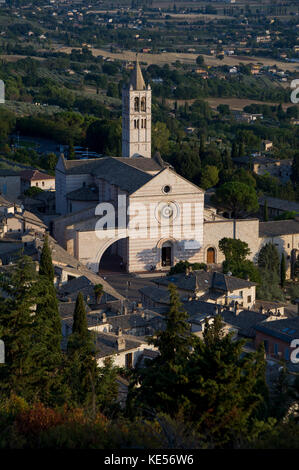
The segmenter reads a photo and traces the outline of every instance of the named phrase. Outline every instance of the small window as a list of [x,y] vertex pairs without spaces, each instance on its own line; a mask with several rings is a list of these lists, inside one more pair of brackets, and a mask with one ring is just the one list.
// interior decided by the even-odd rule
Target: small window
[[269,349],[269,344],[268,340],[264,340],[264,344],[265,352],[268,353]]
[[168,193],[171,191],[171,187],[169,185],[165,185],[163,188],[163,192],[167,194]]
[[38,187],[38,181],[36,184],[36,187]]
[[43,187],[45,184],[43,180],[42,185]]
[[251,296],[248,296],[247,299],[247,303],[251,303],[252,299]]
[[139,111],[139,98],[137,97],[135,97],[134,102],[134,111]]
[[242,299],[243,297],[243,291],[240,291],[239,294]]
[[279,351],[279,347],[277,343],[275,343],[274,346],[274,353],[277,357]]
[[127,353],[125,356],[125,364],[127,368],[132,368],[133,366],[133,354],[131,353]]

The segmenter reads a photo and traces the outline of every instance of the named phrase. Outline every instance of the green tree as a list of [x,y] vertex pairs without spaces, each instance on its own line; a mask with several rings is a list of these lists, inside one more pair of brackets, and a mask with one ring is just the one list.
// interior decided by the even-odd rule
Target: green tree
[[77,297],[76,302],[74,313],[72,332],[74,334],[78,334],[82,340],[84,340],[88,334],[88,330],[86,312],[85,308],[83,295],[82,292],[79,292]]
[[234,261],[238,263],[244,261],[250,254],[250,250],[247,243],[242,241],[238,239],[234,239],[225,237],[219,241],[219,247],[224,255],[227,262],[232,262]]
[[261,268],[269,271],[278,273],[279,271],[280,260],[279,257],[279,253],[276,247],[273,243],[266,243],[261,249],[258,255],[258,266]]
[[267,199],[265,199],[264,206],[264,220],[266,223],[269,219],[268,210],[268,204]]
[[32,398],[32,379],[34,375],[37,364],[33,363],[31,351],[33,328],[33,314],[37,299],[37,284],[38,276],[35,265],[30,257],[22,257],[14,268],[5,275],[1,275],[0,282],[2,295],[0,297],[0,328],[2,332],[2,339],[5,344],[5,363],[0,368],[0,386],[3,394],[8,395],[12,392],[27,399]]
[[247,243],[242,241],[238,239],[233,239],[225,237],[219,241],[219,247],[222,252],[225,256],[225,260],[223,263],[223,269],[224,273],[231,272],[233,276],[240,277],[238,278],[248,279],[252,282],[260,283],[260,276],[259,271],[252,261],[246,259],[249,254],[250,256],[250,250]]
[[239,155],[238,150],[238,146],[236,142],[237,141],[233,141],[232,146],[231,155],[232,159],[237,158]]
[[25,195],[31,198],[35,198],[33,197],[35,196],[43,192],[44,191],[40,188],[35,186],[32,186],[24,191],[24,195]]
[[284,253],[282,253],[280,267],[280,284],[282,288],[285,286],[286,276],[286,262]]
[[158,150],[161,154],[163,159],[163,156],[168,154],[169,152],[169,142],[170,132],[164,122],[158,122],[152,124],[152,147],[153,155]]
[[204,60],[203,56],[199,55],[196,59],[196,61],[197,65],[202,66],[204,65]]
[[254,212],[258,210],[258,200],[256,192],[253,187],[243,183],[233,181],[235,182],[231,182],[225,183],[218,188],[217,187],[216,193],[212,201],[218,206],[229,211],[231,215],[235,217],[239,217],[245,214]]
[[41,276],[45,276],[49,281],[53,283],[54,279],[54,268],[52,263],[52,259],[51,252],[49,245],[49,239],[48,235],[45,235],[44,242],[41,254],[40,260],[39,273]]
[[187,320],[187,314],[183,309],[178,294],[174,285],[169,283],[170,301],[170,307],[165,319],[165,330],[157,332],[157,334],[148,341],[159,349],[159,356],[151,361],[144,367],[135,371],[134,378],[130,386],[128,398],[128,408],[132,414],[143,412],[145,414],[154,410],[157,412],[164,412],[173,416],[182,408],[186,405],[186,386],[188,382],[185,371],[187,363],[192,352],[192,346],[194,343],[194,337],[191,333],[190,325]]
[[115,368],[110,360],[106,361],[103,367],[98,368],[96,359],[97,349],[96,332],[93,339],[92,333],[88,329],[87,317],[82,292],[78,293],[73,318],[73,322],[72,333],[69,337],[67,346],[68,358],[66,377],[67,382],[71,390],[71,399],[74,404],[80,405],[84,405],[93,417],[94,417],[99,406],[103,409],[107,409],[115,404],[117,396],[118,390],[116,382],[117,368]]
[[233,161],[232,160],[231,155],[228,148],[224,151],[222,159],[223,159],[223,168],[226,169],[231,169],[233,165]]
[[103,119],[92,122],[89,126],[86,132],[86,143],[88,147],[94,151],[98,152],[99,154],[117,156],[121,155],[121,137],[122,133],[121,122],[120,120],[111,120]]
[[265,374],[266,366],[263,349],[259,349],[256,353],[243,354],[243,348],[246,341],[232,341],[232,334],[224,334],[221,316],[215,316],[212,322],[206,321],[202,340],[197,340],[194,349],[194,353],[186,366],[189,380],[188,385],[188,397],[190,405],[188,417],[194,424],[198,432],[216,447],[239,447],[242,442],[247,442],[255,438],[256,434],[262,431],[266,426],[264,422],[267,410],[265,406],[268,398],[268,392],[265,380]]
[[32,339],[31,355],[33,361],[36,366],[33,377],[34,389],[35,396],[39,398],[44,403],[51,406],[63,404],[70,395],[67,385],[64,381],[64,362],[61,349],[62,335],[62,329],[55,288],[52,282],[45,276],[39,276],[37,291],[38,293],[35,314],[33,320],[33,327],[34,333]]
[[69,144],[68,153],[68,159],[70,160],[74,160],[75,158],[75,154],[73,142],[72,140]]
[[201,180],[200,184],[203,189],[207,189],[213,187],[218,183],[219,179],[219,172],[217,168],[218,167],[208,165],[204,167],[202,171]]

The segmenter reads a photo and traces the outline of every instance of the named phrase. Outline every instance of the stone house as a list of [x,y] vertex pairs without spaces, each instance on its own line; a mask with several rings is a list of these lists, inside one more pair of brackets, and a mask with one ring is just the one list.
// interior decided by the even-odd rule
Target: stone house
[[41,172],[38,170],[25,170],[20,173],[21,183],[21,193],[24,194],[24,192],[31,187],[37,187],[43,190],[55,191],[55,177],[45,173]]
[[[153,281],[157,285],[159,290],[165,291],[170,283],[175,285],[182,301],[187,301],[191,299],[195,299],[219,305],[233,306],[237,303],[240,308],[250,309],[254,305],[256,296],[256,284],[245,280],[214,271],[207,272],[203,271],[190,271],[185,274],[177,274],[159,278]],[[150,297],[150,292],[145,287],[142,291],[143,295]],[[163,295],[160,297],[163,299]]]

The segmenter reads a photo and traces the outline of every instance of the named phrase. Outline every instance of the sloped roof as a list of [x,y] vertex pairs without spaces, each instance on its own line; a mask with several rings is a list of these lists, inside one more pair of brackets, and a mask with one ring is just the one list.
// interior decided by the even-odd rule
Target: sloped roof
[[[124,158],[107,157],[97,159],[93,159],[88,161],[79,161],[65,160],[64,163],[67,174],[91,174],[119,187],[130,194],[134,192],[146,183],[151,180],[153,176],[138,168],[139,165],[150,165],[147,163],[142,161],[142,157],[137,157],[133,166],[124,161]],[[151,159],[143,159],[147,161]]]
[[164,305],[169,305],[170,301],[170,296],[169,292],[163,289],[159,289],[158,287],[152,286],[144,286],[143,288],[139,289],[139,292],[153,301],[157,303],[166,304]]
[[83,275],[81,276],[71,280],[64,284],[59,288],[59,293],[62,294],[66,295],[68,294],[77,293],[84,288],[89,286],[93,284],[91,282],[87,277]]
[[268,335],[279,339],[287,343],[291,343],[292,340],[299,338],[299,315],[298,317],[265,322],[261,324],[255,326],[255,330],[262,332]]
[[298,215],[299,213],[299,203],[293,201],[289,201],[282,199],[265,196],[263,196],[259,198],[259,204],[264,205],[266,200],[269,208],[273,208],[285,211],[295,211]]
[[255,284],[249,281],[231,276],[226,275],[222,273],[214,271],[209,272],[203,271],[194,271],[187,275],[183,273],[172,275],[154,280],[155,284],[160,284],[166,286],[170,283],[175,284],[180,289],[193,292],[197,289],[200,290],[206,290],[210,288],[218,289],[229,292],[248,287],[254,286]]
[[99,199],[98,189],[96,188],[93,189],[89,187],[82,187],[73,191],[72,191],[66,195],[67,198],[71,200],[80,201],[98,201]]
[[20,173],[12,170],[10,169],[0,169],[0,177],[11,177],[9,176],[15,177],[20,176]]
[[250,310],[242,310],[236,315],[235,313],[228,310],[223,310],[221,315],[225,323],[227,323],[238,328],[240,335],[253,338],[255,337],[255,329],[259,324],[263,322],[267,319],[266,315]]
[[259,238],[274,237],[283,235],[294,234],[299,234],[299,220],[295,220],[285,220],[265,222],[261,222],[259,225]]
[[50,179],[55,179],[55,176],[52,176],[48,174],[40,172],[39,170],[25,170],[20,172],[21,179],[25,180],[34,181]]

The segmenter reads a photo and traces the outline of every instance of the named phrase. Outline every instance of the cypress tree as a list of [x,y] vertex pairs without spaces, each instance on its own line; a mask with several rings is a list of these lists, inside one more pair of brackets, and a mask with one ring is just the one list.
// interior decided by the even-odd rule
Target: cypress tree
[[265,199],[264,208],[264,220],[266,223],[269,219],[268,212],[268,204],[267,199]]
[[243,157],[245,154],[245,147],[243,142],[240,142],[239,147],[239,157]]
[[12,392],[26,399],[32,398],[32,378],[38,365],[32,361],[32,355],[33,313],[37,298],[37,274],[34,262],[28,257],[24,255],[18,262],[15,268],[0,278],[0,286],[1,290],[4,295],[0,295],[0,322],[1,338],[4,342],[5,346],[5,364],[1,365],[0,370],[0,388],[3,394],[8,395]]
[[201,158],[203,158],[205,151],[205,136],[206,135],[202,134],[200,136],[200,148],[199,153]]
[[286,278],[286,264],[285,257],[284,253],[282,253],[281,260],[280,270],[281,286],[283,288],[285,284]]
[[47,277],[49,281],[53,283],[54,279],[54,268],[52,262],[51,249],[50,251],[48,235],[45,235],[44,242],[41,254],[40,260],[40,264],[39,273],[41,276],[45,276]]
[[[93,416],[95,416],[98,405],[104,406],[105,399],[111,406],[116,397],[116,384],[115,386],[116,371],[111,362],[103,368],[98,368],[96,360],[95,349],[91,334],[88,329],[88,325],[82,292],[78,293],[74,313],[74,318],[72,332],[68,340],[68,363],[67,380],[72,393],[72,399],[75,404],[87,406]],[[110,384],[111,397],[108,399],[109,393],[107,390]]]
[[191,354],[195,338],[192,334],[187,314],[182,307],[176,288],[173,284],[169,284],[170,300],[170,307],[165,319],[166,323],[164,331],[159,331],[156,336],[150,339],[149,342],[158,348],[160,355],[149,363],[146,367],[137,369],[134,373],[133,380],[130,386],[127,403],[128,407],[128,412],[133,415],[137,413],[143,412],[147,413],[147,410],[154,410],[174,415],[183,407],[188,407],[186,396],[188,379],[186,375],[186,365]]
[[39,366],[35,375],[35,385],[39,392],[40,398],[45,402],[52,404],[62,402],[67,392],[63,379],[63,358],[61,349],[62,335],[61,321],[58,306],[56,291],[53,283],[54,279],[54,270],[48,236],[46,234],[40,260],[38,291],[39,292],[34,323],[35,332],[32,350],[32,355],[35,361]]
[[234,141],[232,145],[232,149],[231,154],[232,159],[237,158],[239,155],[238,150],[237,143]]
[[227,148],[224,152],[223,157],[223,165],[224,169],[228,169],[232,168],[233,164],[231,156],[228,149]]
[[73,322],[72,332],[73,334],[77,334],[83,339],[85,338],[88,332],[88,329],[86,313],[82,292],[79,292],[76,301],[75,309],[74,313]]
[[75,154],[73,142],[72,141],[69,143],[68,158],[70,160],[76,159],[75,158]]
[[203,336],[203,340],[198,340],[195,345],[194,352],[185,368],[188,378],[186,394],[191,407],[185,415],[194,425],[197,431],[203,436],[208,436],[208,441],[216,447],[231,447],[237,445],[244,440],[251,438],[258,430],[262,431],[267,410],[268,391],[265,379],[266,364],[263,355],[262,347],[256,352],[244,355],[243,350],[246,340],[232,341],[233,334],[224,334],[221,316],[217,315],[210,324],[206,319]]

